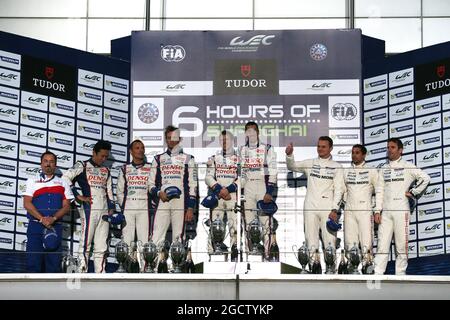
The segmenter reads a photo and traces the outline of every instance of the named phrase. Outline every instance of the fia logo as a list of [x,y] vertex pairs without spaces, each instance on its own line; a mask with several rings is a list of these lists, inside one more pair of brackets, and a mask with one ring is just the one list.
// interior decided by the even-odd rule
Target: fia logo
[[164,61],[169,62],[180,62],[184,59],[186,55],[186,51],[185,50],[182,46],[178,45],[165,45],[167,46],[162,46],[161,51],[161,57]]

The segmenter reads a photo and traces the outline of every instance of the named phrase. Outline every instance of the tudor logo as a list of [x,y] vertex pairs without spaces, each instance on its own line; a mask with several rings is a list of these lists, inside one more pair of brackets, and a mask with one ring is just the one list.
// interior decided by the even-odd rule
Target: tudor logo
[[241,65],[241,68],[240,68],[242,76],[244,77],[248,77],[251,73],[251,65]]
[[53,78],[54,74],[55,71],[53,67],[47,67],[49,66],[45,67],[45,69],[44,73],[48,80],[51,80]]
[[240,36],[233,38],[230,42],[230,46],[258,46],[262,44],[263,45],[270,45],[273,43],[268,40],[275,38],[275,35],[257,35],[250,38],[250,39],[246,41],[242,40]]

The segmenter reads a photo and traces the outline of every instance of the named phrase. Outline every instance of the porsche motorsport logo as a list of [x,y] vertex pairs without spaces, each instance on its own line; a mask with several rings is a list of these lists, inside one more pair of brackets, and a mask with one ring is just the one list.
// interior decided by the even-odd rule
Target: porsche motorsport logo
[[138,110],[138,116],[141,121],[147,124],[150,124],[154,122],[158,119],[159,115],[159,111],[156,105],[155,105],[151,103],[146,103],[142,105],[141,105]]

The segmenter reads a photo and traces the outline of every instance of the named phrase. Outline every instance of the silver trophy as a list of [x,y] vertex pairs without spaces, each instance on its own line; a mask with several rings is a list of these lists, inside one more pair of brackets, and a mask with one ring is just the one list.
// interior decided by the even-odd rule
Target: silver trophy
[[145,267],[144,272],[147,273],[152,273],[156,272],[154,270],[156,266],[156,259],[158,255],[158,251],[157,247],[151,239],[148,243],[144,244],[143,249],[143,257],[145,261]]
[[363,252],[362,271],[363,274],[374,274],[374,265],[373,256],[370,249],[368,249],[365,245]]
[[174,273],[182,273],[182,265],[183,265],[185,261],[186,255],[185,249],[181,241],[179,241],[179,237],[177,237],[175,241],[171,244],[170,249],[170,254],[173,265],[174,271]]
[[361,261],[361,256],[360,251],[357,244],[355,242],[354,245],[350,250],[349,253],[349,259],[351,267],[351,274],[360,274],[358,270],[358,267]]
[[310,273],[306,270],[306,265],[309,263],[310,255],[308,247],[307,247],[305,242],[303,242],[303,244],[297,251],[297,247],[295,246],[293,246],[293,251],[297,253],[296,256],[296,257],[299,262],[301,266],[301,270],[300,274],[306,274]]
[[78,264],[77,259],[73,256],[69,254],[67,254],[62,258],[61,265],[61,269],[63,273],[76,273],[78,270]]
[[224,253],[221,248],[221,247],[226,236],[226,228],[225,224],[221,218],[217,214],[216,220],[212,221],[210,229],[211,239],[212,242],[214,247],[214,255],[220,255],[224,254]]
[[248,227],[248,230],[247,234],[251,244],[252,248],[251,252],[248,254],[253,255],[258,255],[262,256],[264,254],[259,250],[258,246],[263,238],[263,227],[261,223],[258,218],[257,216],[255,219],[251,221]]
[[311,253],[310,260],[310,265],[311,273],[314,274],[322,274],[322,271],[320,257],[319,249],[314,249],[314,246],[312,246],[311,249],[312,255]]
[[119,264],[119,266],[116,272],[117,273],[126,273],[126,271],[123,264],[124,264],[128,257],[129,252],[129,248],[128,244],[123,241],[121,241],[116,245],[115,252],[116,258]]
[[325,274],[335,274],[336,260],[336,251],[334,247],[333,247],[330,242],[329,244],[325,250],[324,255],[324,259],[326,266],[326,270]]

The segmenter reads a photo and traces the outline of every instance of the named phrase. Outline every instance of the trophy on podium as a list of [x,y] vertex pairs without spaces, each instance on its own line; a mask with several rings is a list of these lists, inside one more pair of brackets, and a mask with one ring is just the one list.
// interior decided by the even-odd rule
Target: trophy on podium
[[128,257],[129,251],[129,247],[127,243],[123,241],[121,241],[116,245],[115,249],[116,253],[116,258],[119,264],[119,266],[116,272],[117,273],[126,273],[126,271],[124,267],[124,263],[125,263]]
[[361,270],[363,274],[374,274],[374,265],[373,256],[370,249],[368,249],[365,245],[363,252],[362,270]]
[[306,270],[306,265],[308,264],[310,259],[310,255],[308,247],[307,247],[305,242],[303,242],[303,244],[297,251],[297,247],[295,244],[292,248],[295,254],[295,251],[297,254],[295,255],[301,266],[301,270],[300,274],[306,274],[310,273]]
[[338,268],[338,274],[348,274],[348,261],[346,261],[345,255],[345,251],[343,248],[341,251],[341,259]]
[[326,266],[326,270],[325,274],[333,274],[335,273],[336,261],[336,251],[334,247],[333,247],[330,242],[329,244],[325,250],[324,254],[324,258]]
[[261,253],[261,251],[259,247],[260,243],[263,238],[263,226],[257,216],[255,219],[251,221],[248,227],[247,234],[248,239],[251,246],[251,250],[248,254],[247,256],[247,260],[248,260],[250,256],[257,257],[258,262],[259,261],[263,261],[264,253],[264,248]]
[[[312,274],[322,274],[322,270],[321,266],[319,249],[315,249],[315,250],[311,257],[312,265],[310,269]],[[314,247],[311,248],[314,249]]]
[[158,250],[157,247],[151,239],[148,243],[144,244],[142,251],[143,251],[143,257],[145,261],[145,264],[144,273],[154,273],[156,259],[158,254]]
[[212,221],[210,229],[211,239],[214,249],[213,255],[220,255],[224,254],[224,253],[221,248],[226,236],[226,229],[224,221],[217,215],[216,219]]
[[170,247],[170,255],[172,260],[174,271],[174,273],[182,273],[182,267],[185,261],[186,256],[185,253],[185,249],[181,241],[179,241],[179,237],[177,237]]
[[62,258],[61,265],[61,269],[63,273],[76,273],[78,269],[78,262],[76,258],[69,254],[67,254]]
[[349,259],[351,267],[351,274],[360,274],[358,270],[358,267],[361,261],[361,258],[360,251],[357,244],[355,242],[354,245],[350,250],[348,254],[349,254]]

